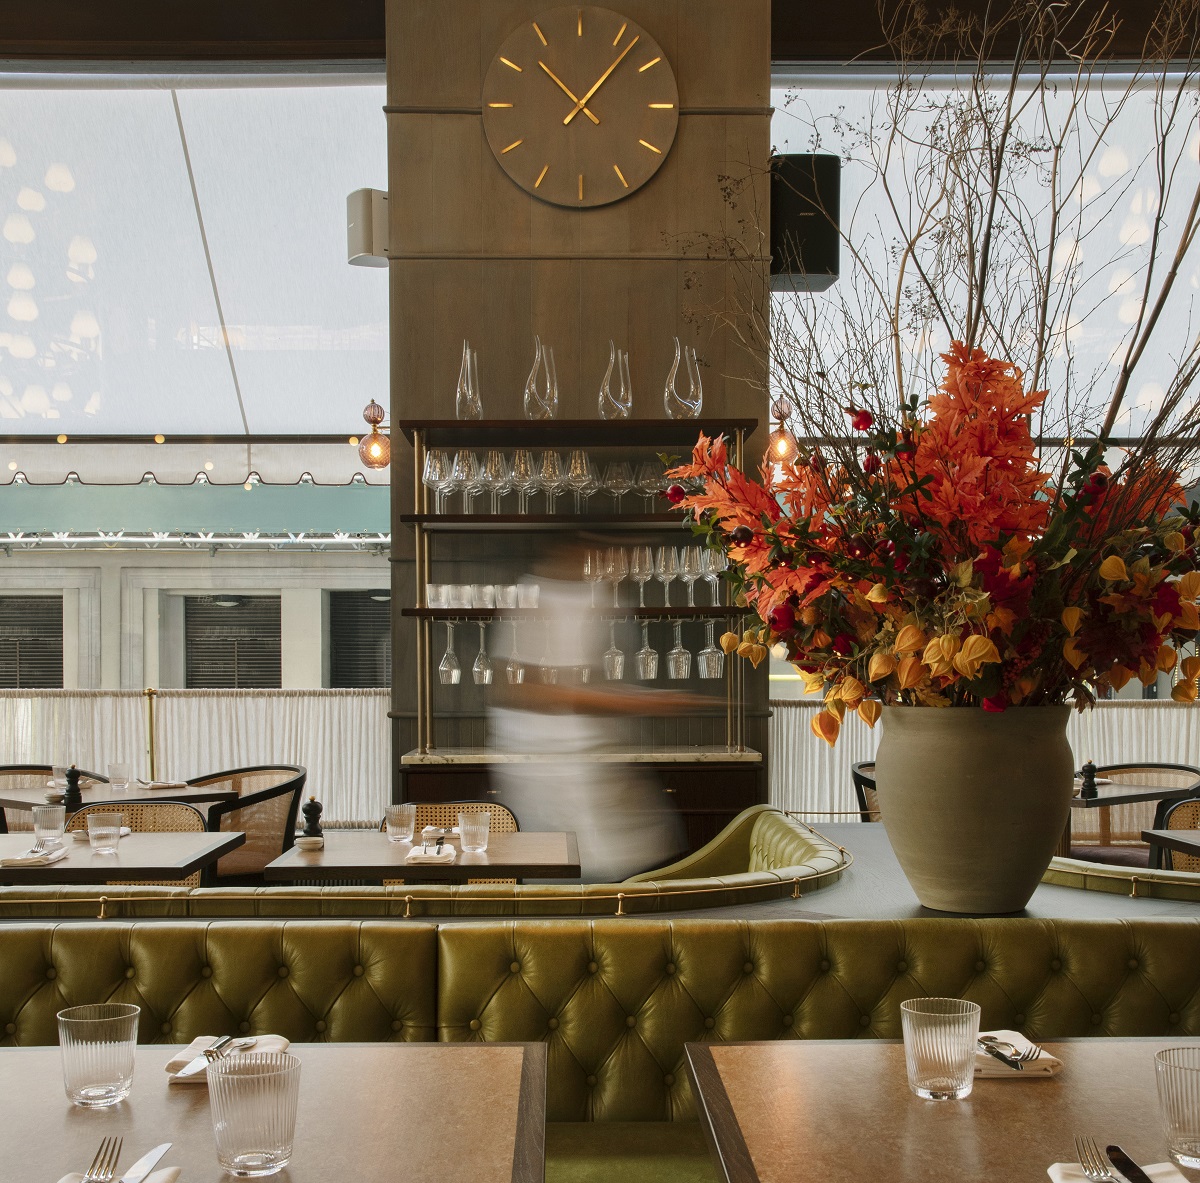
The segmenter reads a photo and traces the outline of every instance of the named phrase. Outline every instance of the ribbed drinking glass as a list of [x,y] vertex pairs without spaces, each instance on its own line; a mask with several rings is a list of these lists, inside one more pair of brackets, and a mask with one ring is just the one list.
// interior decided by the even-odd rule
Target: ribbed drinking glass
[[1200,1047],[1175,1047],[1156,1052],[1155,1063],[1160,1108],[1163,1118],[1169,1155],[1176,1164],[1191,1170],[1200,1170]]
[[461,848],[464,853],[479,853],[486,850],[490,831],[490,813],[486,810],[461,811],[458,815],[459,834]]
[[414,803],[389,804],[385,810],[385,824],[387,837],[390,841],[398,843],[411,843],[414,833],[416,808]]
[[102,1003],[71,1007],[58,1012],[58,1027],[66,1095],[73,1104],[93,1108],[115,1105],[130,1094],[133,1077],[140,1007],[133,1004]]
[[218,1163],[224,1170],[238,1177],[258,1177],[278,1173],[290,1160],[292,1155],[300,1087],[301,1061],[290,1053],[244,1053],[215,1060],[207,1069],[208,1091]]
[[114,812],[90,812],[87,816],[87,830],[92,851],[98,854],[113,855],[117,853],[121,832],[122,814]]
[[972,1091],[981,1009],[977,1003],[951,998],[918,998],[901,1003],[902,1028],[909,1087],[919,1097],[935,1100],[960,1099],[967,1097]]
[[64,806],[60,804],[35,805],[32,810],[35,838],[49,847],[61,845],[61,839],[64,832],[66,819]]

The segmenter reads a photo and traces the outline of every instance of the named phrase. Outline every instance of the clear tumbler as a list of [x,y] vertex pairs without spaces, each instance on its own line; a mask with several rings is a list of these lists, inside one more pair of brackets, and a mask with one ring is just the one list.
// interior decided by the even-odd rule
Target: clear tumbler
[[1200,1047],[1176,1047],[1159,1051],[1155,1057],[1157,1084],[1169,1155],[1176,1164],[1191,1170],[1200,1170]]
[[946,998],[920,998],[901,1003],[902,1027],[909,1087],[918,1097],[935,1100],[966,1098],[972,1091],[981,1011],[979,1005],[965,1000]]
[[218,1162],[225,1171],[241,1178],[277,1174],[290,1160],[293,1149],[300,1080],[300,1059],[288,1053],[248,1053],[216,1060],[207,1069],[208,1090]]
[[390,841],[400,843],[411,843],[413,839],[416,808],[414,803],[403,803],[386,806],[385,823],[387,836]]
[[78,1106],[99,1108],[116,1104],[129,1095],[132,1083],[140,1008],[132,1004],[102,1003],[66,1008],[57,1014],[65,1090],[70,1101]]
[[485,810],[459,812],[458,817],[461,850],[466,853],[476,853],[486,851],[490,828],[490,813]]

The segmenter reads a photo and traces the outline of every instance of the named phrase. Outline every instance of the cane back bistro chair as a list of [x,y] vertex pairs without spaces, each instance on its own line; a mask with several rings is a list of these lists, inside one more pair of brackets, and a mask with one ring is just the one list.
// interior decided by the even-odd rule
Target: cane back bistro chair
[[217,861],[211,875],[212,884],[226,886],[261,885],[263,868],[293,846],[300,802],[307,775],[306,768],[279,764],[249,767],[225,771],[191,779],[187,782],[190,786],[225,788],[238,792],[238,799],[212,805],[208,809],[208,829],[212,832],[242,831],[246,836],[245,843]]
[[[33,764],[18,765],[0,765],[0,797],[4,790],[30,790],[45,792],[47,781],[53,776],[53,767]],[[33,827],[31,809],[0,809],[0,833],[8,832],[31,831]],[[108,779],[102,775],[80,769],[80,786],[85,789],[90,784],[108,783]]]
[[[208,827],[203,812],[190,804],[175,802],[156,803],[96,804],[85,806],[73,814],[66,826],[66,832],[86,831],[88,815],[95,812],[122,814],[122,824],[128,826],[133,833],[206,832]],[[182,880],[120,881],[124,885],[199,887],[202,883],[202,873],[198,871]]]
[[[1158,806],[1170,803],[1148,800],[1144,802],[1071,810],[1071,857],[1101,863],[1146,867],[1150,865],[1151,850],[1141,839],[1142,830],[1157,828],[1155,818]],[[1200,796],[1200,768],[1181,764],[1140,762],[1115,764],[1097,767],[1096,777],[1110,781],[1114,790],[1120,785],[1131,788],[1161,786],[1177,789],[1194,788]]]
[[[463,808],[488,812],[490,816],[490,833],[515,833],[520,831],[519,822],[511,810],[498,803],[468,800],[455,802],[415,802],[414,838],[427,826],[433,826],[450,829],[458,825],[458,814]],[[496,879],[469,879],[468,884],[490,884],[515,885],[518,881],[512,878]],[[404,883],[404,879],[384,880],[384,886],[398,886]],[[386,832],[386,818],[380,824],[380,832]]]
[[852,764],[851,772],[862,822],[880,822],[875,775],[875,763],[870,761]]
[[[1157,830],[1200,830],[1200,793],[1198,795],[1180,800],[1159,802],[1152,827]],[[1200,857],[1152,845],[1150,849],[1150,868],[1200,873]]]

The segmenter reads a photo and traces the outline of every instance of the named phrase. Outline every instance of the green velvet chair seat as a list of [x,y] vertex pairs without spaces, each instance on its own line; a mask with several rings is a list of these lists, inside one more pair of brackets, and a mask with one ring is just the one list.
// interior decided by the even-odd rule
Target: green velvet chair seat
[[623,1183],[626,1179],[643,1183],[717,1183],[719,1177],[698,1122],[550,1122],[546,1128],[546,1183]]

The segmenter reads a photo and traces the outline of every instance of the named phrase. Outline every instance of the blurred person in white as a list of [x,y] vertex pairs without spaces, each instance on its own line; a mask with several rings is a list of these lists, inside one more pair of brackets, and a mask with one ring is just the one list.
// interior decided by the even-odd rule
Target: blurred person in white
[[[538,618],[503,630],[513,641],[507,658],[524,666],[524,680],[516,685],[498,669],[489,719],[492,750],[513,755],[537,755],[550,759],[492,763],[491,780],[504,803],[512,808],[523,830],[573,831],[577,836],[583,882],[613,882],[668,863],[686,849],[682,818],[657,780],[643,765],[600,759],[619,748],[620,718],[683,713],[710,703],[702,696],[644,688],[605,680],[597,668],[608,637],[608,627],[590,606],[592,590],[581,578],[587,541],[560,543],[522,582],[539,586]],[[632,652],[625,661],[626,678],[632,676]],[[588,682],[581,679],[580,669],[591,670]]]

